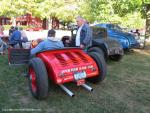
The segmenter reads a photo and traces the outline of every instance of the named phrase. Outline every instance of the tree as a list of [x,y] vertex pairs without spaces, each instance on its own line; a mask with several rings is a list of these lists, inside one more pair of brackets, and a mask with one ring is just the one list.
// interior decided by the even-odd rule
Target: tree
[[34,16],[37,16],[41,18],[46,18],[48,20],[48,24],[53,22],[55,20],[59,20],[57,19],[64,21],[64,22],[68,22],[72,21],[75,15],[76,15],[76,11],[75,8],[72,7],[76,6],[75,3],[76,3],[75,0],[68,0],[70,1],[62,0],[44,0],[44,1],[36,3],[37,4],[35,5],[39,7],[35,8],[31,11]]
[[[7,15],[7,17],[14,17],[26,14],[26,13],[30,13],[34,16],[36,17],[40,17],[41,19],[45,19],[49,20],[49,23],[51,23],[53,18],[55,18],[61,20],[66,23],[68,23],[72,21],[74,21],[74,19],[77,15],[81,15],[86,18],[89,22],[113,22],[128,26],[132,24],[132,27],[138,27],[142,26],[143,22],[142,17],[146,18],[145,17],[143,11],[143,5],[145,2],[150,0],[54,0],[5,0],[0,0],[0,16],[5,15]],[[132,18],[132,22],[131,20],[129,21],[130,18]],[[130,24],[126,24],[129,23],[130,21]],[[136,24],[139,23],[141,24]]]
[[[150,3],[149,3],[145,5],[146,9],[146,25],[145,38],[146,39],[150,37]],[[144,39],[144,41],[144,49],[146,44],[145,41]]]
[[146,4],[146,38],[149,38],[150,36],[150,4]]
[[[134,13],[137,12],[138,15],[137,16],[141,16],[139,13],[142,11],[142,8],[141,8],[143,4],[142,0],[89,0],[82,0],[84,1],[80,2],[79,9],[80,7],[79,14],[81,14],[82,15],[91,22],[97,21],[98,22],[109,22],[122,23],[124,21],[123,18],[126,18],[126,15],[132,15],[136,16]],[[134,17],[136,18],[138,17]]]
[[5,16],[9,17],[13,19],[12,21],[14,21],[17,16],[20,16],[30,12],[31,10],[35,8],[35,6],[34,1],[37,1],[35,0],[0,0],[0,7],[1,5],[0,10],[0,16]]
[[99,20],[104,21],[109,21],[109,18],[108,18],[111,12],[112,12],[112,8],[110,4],[112,4],[108,1],[110,0],[89,0],[91,1],[87,0],[84,0],[80,2],[79,5],[79,11],[78,13],[84,17],[90,22],[99,21]]

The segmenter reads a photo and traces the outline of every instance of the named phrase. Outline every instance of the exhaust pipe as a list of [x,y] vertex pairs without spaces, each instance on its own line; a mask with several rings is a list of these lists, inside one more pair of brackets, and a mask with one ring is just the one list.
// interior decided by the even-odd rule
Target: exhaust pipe
[[93,88],[85,84],[80,85],[89,91],[93,91]]
[[70,96],[73,97],[75,96],[69,89],[64,86],[65,85],[60,84],[59,86]]

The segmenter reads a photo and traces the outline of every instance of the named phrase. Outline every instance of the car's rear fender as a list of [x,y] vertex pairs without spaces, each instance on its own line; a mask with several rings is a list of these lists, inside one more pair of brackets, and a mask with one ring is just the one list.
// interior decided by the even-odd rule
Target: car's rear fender
[[80,49],[74,48],[76,49],[69,49],[53,50],[47,51],[37,54],[37,58],[38,57],[43,60],[44,64],[45,64],[47,69],[48,75],[56,84],[62,84],[68,82],[75,81],[74,76],[75,73],[82,72],[86,72],[86,78],[90,77],[97,76],[100,71],[97,66],[97,65],[93,59],[83,51]]

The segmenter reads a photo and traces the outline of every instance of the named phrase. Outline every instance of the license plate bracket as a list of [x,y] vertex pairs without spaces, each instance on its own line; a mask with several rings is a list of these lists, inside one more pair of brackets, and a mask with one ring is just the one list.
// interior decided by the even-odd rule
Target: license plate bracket
[[77,80],[77,86],[80,86],[85,83],[85,79],[79,79],[81,80]]
[[77,80],[83,79],[86,78],[86,73],[87,72],[84,71],[80,72],[74,73],[74,79]]

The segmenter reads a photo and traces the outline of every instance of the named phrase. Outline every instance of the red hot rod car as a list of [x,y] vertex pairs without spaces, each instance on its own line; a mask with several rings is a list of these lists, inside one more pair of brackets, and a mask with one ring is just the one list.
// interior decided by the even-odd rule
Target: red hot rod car
[[69,95],[74,97],[74,95],[70,90],[66,88],[63,84],[70,82],[75,82],[78,86],[82,86],[88,90],[90,91],[94,90],[91,87],[85,84],[87,80],[88,81],[93,83],[97,83],[105,79],[106,73],[106,64],[103,55],[100,54],[95,52],[91,52],[87,53],[82,50],[83,49],[77,48],[65,48],[61,49],[44,51],[37,54],[36,53],[36,57],[32,58],[29,58],[30,54],[30,49],[16,49],[10,48],[8,54],[9,52],[9,63],[10,65],[23,64],[23,63],[28,64],[29,67],[28,72],[29,84],[30,90],[33,96],[38,99],[42,99],[46,97],[47,97],[48,93],[49,85],[49,80],[58,85]]

